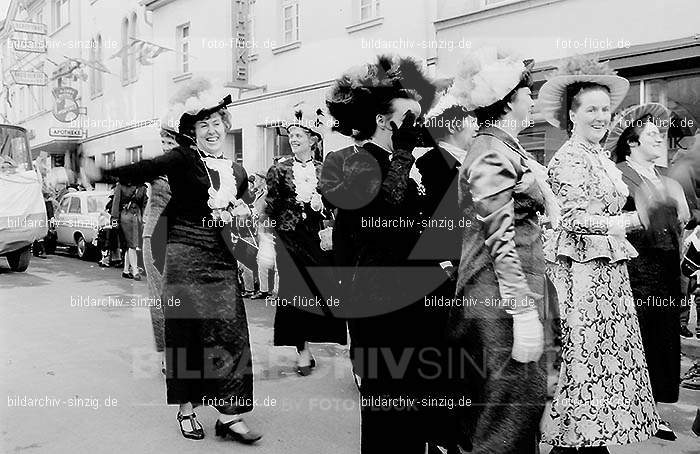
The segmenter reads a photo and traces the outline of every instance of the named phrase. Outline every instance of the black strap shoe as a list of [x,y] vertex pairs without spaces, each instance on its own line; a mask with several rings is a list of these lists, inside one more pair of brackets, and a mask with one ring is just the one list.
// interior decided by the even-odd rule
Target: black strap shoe
[[215,428],[215,435],[224,438],[230,437],[233,440],[245,444],[251,444],[256,442],[262,438],[262,434],[250,430],[244,433],[240,433],[233,430],[231,426],[239,422],[244,421],[240,418],[224,423],[219,420],[216,421]]
[[[203,428],[196,418],[196,414],[194,413],[185,416],[178,412],[177,417],[183,437],[190,439],[196,440],[200,440],[204,438],[205,434]],[[191,425],[194,430],[190,431],[186,431],[181,423],[185,420],[189,420]]]
[[661,420],[659,428],[655,436],[657,438],[669,441],[676,441],[677,437],[673,430],[670,427],[667,422]]

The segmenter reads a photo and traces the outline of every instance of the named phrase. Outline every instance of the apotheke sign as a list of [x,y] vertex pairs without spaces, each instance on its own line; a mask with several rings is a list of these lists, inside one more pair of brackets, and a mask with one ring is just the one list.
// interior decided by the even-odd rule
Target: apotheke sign
[[79,139],[85,137],[87,132],[85,129],[79,128],[50,127],[49,132],[49,136],[53,137],[70,138],[75,138]]

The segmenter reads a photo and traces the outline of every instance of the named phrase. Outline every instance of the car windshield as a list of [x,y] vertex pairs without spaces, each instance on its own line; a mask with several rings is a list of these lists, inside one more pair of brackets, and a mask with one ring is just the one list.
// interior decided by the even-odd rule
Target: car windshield
[[94,213],[104,211],[108,200],[108,198],[104,196],[91,196],[87,198],[87,205],[89,213]]
[[0,169],[27,170],[32,170],[31,160],[25,131],[18,128],[0,125]]

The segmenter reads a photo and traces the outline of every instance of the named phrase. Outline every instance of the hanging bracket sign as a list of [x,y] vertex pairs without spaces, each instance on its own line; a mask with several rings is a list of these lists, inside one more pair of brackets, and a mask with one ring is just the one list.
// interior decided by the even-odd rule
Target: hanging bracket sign
[[20,21],[11,21],[12,29],[16,32],[30,33],[32,34],[47,35],[47,27],[45,24],[32,22]]
[[46,86],[48,83],[48,76],[44,73],[40,71],[31,71],[15,70],[11,70],[10,72],[16,84],[27,85]]

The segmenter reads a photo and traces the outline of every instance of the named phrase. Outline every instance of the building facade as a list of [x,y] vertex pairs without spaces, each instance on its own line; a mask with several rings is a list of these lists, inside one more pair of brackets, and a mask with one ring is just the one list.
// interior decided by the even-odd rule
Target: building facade
[[[13,0],[0,32],[3,84],[0,112],[6,121],[27,127],[34,156],[43,150],[51,155],[53,166],[77,167],[77,155],[83,152],[105,166],[128,163],[160,153],[158,126],[173,93],[194,76],[202,75],[230,90],[234,97],[227,153],[253,173],[264,173],[277,157],[291,152],[279,125],[290,117],[292,106],[302,101],[311,106],[323,107],[328,87],[346,68],[374,60],[379,53],[407,54],[423,62],[430,74],[450,77],[464,52],[488,44],[507,46],[536,61],[536,92],[562,57],[595,52],[631,81],[632,87],[622,107],[649,101],[662,102],[674,112],[677,127],[669,132],[669,153],[687,146],[700,118],[700,35],[695,18],[700,16],[700,1],[680,0],[664,3],[651,0],[333,0],[202,0],[195,2],[183,0]],[[536,116],[536,124],[520,134],[524,145],[545,163],[567,137]],[[325,151],[344,147],[350,140],[331,132],[325,138]],[[27,85],[25,79],[38,80],[43,72],[46,85]]]
[[[0,33],[3,54],[2,69],[5,98],[2,102],[5,121],[25,127],[29,132],[30,144],[34,158],[44,151],[50,156],[52,167],[64,167],[77,171],[79,153],[85,153],[99,164],[107,167],[136,161],[161,152],[152,86],[156,83],[154,67],[140,54],[143,46],[133,39],[150,40],[152,31],[149,14],[137,0],[122,1],[96,0],[13,0]],[[43,85],[26,85],[28,75],[40,80],[43,72]],[[31,45],[31,51],[17,50],[17,42]],[[32,26],[40,33],[27,33],[19,31]]]
[[[700,29],[697,19],[700,15],[700,2],[693,0],[678,0],[671,2],[643,0],[437,0],[436,39],[453,42],[468,38],[474,47],[490,44],[507,46],[520,52],[524,58],[533,58],[537,61],[535,68],[536,90],[540,87],[562,58],[580,54],[594,54],[607,61],[622,76],[631,81],[631,88],[621,108],[652,101],[664,104],[674,113],[674,125],[669,132],[669,159],[677,149],[686,148],[697,130],[700,119]],[[547,162],[566,139],[565,134],[548,125],[536,114],[536,124],[521,133],[521,139],[540,161]],[[449,50],[438,49],[438,69],[448,75],[458,63]]]
[[[324,107],[327,90],[333,80],[349,67],[374,60],[378,53],[395,53],[412,56],[434,69],[436,51],[434,41],[435,2],[418,0],[267,0],[202,0],[195,6],[185,0],[145,0],[146,9],[153,11],[154,37],[158,43],[187,53],[176,52],[159,57],[155,63],[158,73],[165,76],[164,83],[157,88],[157,106],[165,110],[168,97],[178,84],[196,74],[202,74],[224,84],[234,92],[235,101],[231,109],[233,124],[230,141],[236,158],[251,173],[265,172],[278,156],[291,153],[286,139],[276,127],[291,115],[292,106],[302,101],[311,106]],[[324,150],[332,150],[346,145],[349,139],[330,132],[325,138]]]

